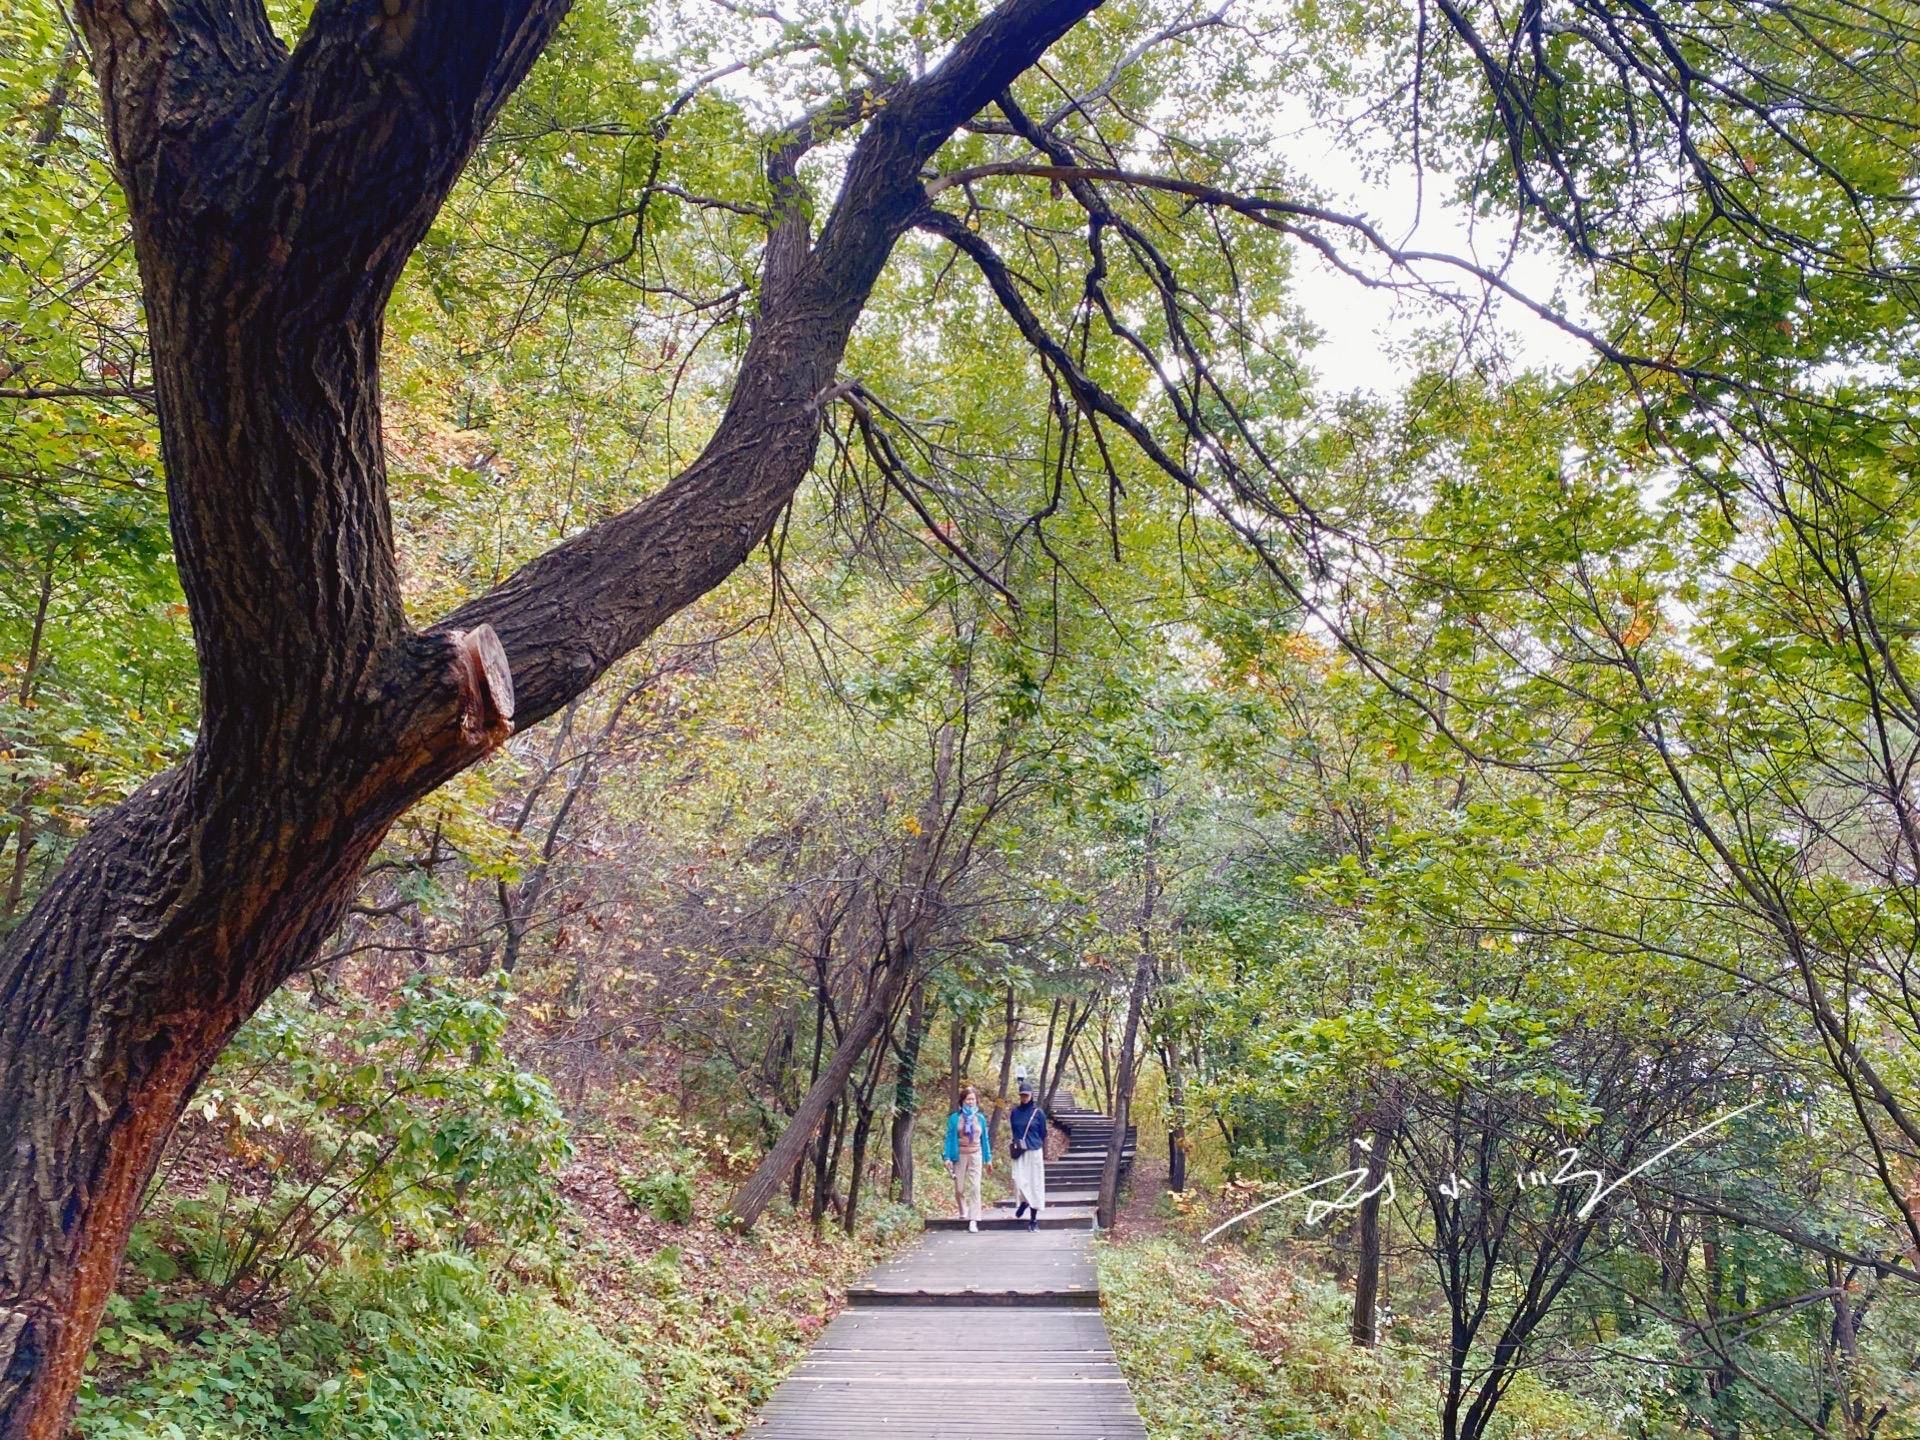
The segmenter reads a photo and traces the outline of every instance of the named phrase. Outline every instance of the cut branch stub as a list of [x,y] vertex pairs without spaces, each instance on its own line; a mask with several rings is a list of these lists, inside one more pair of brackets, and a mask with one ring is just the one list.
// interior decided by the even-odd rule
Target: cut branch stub
[[482,624],[471,630],[450,631],[461,698],[461,726],[464,740],[490,748],[504,741],[512,732],[515,709],[514,688],[510,665],[501,641],[490,624]]

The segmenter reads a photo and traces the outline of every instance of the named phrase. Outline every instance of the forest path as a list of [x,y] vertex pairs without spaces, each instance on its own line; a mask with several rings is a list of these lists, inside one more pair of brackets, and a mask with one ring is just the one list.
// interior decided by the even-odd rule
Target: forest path
[[[1003,1432],[1044,1440],[1144,1440],[1146,1434],[1101,1316],[1090,1211],[1065,1206],[1050,1217],[1075,1228],[1017,1229],[933,1230],[849,1291],[848,1302],[762,1411],[753,1436],[773,1440],[972,1440]],[[1097,1140],[1095,1125],[1075,1130],[1073,1150],[1091,1149]]]

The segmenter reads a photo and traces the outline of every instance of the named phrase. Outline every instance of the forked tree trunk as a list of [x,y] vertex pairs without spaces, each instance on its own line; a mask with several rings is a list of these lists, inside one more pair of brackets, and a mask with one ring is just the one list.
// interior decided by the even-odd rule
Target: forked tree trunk
[[917,1113],[917,1075],[920,1051],[926,1026],[924,982],[916,982],[910,994],[905,1024],[906,1028],[898,1057],[891,1134],[891,1183],[894,1196],[901,1204],[911,1204],[914,1198],[915,1168],[913,1149],[913,1129]]
[[837,1046],[778,1141],[735,1194],[729,1208],[734,1223],[743,1230],[755,1224],[792,1166],[803,1156],[809,1140],[817,1134],[832,1105],[844,1089],[860,1058],[881,1032],[914,966],[903,956],[886,965]]
[[[1000,94],[1098,0],[1005,0],[926,74],[776,145],[771,169],[779,216],[766,251],[759,319],[714,438],[692,466],[646,502],[577,536],[426,633],[411,629],[402,606],[386,490],[377,380],[383,316],[393,286],[488,124],[559,26],[566,0],[318,0],[291,55],[258,0],[77,0],[132,226],[150,338],[174,547],[199,659],[202,724],[188,760],[97,820],[0,955],[0,1440],[58,1440],[144,1187],[186,1101],[231,1034],[337,925],[368,854],[404,809],[525,725],[550,715],[749,556],[807,474],[846,340],[895,241],[928,203],[918,173],[952,130]],[[794,168],[816,133],[862,125],[817,243],[809,233]]]
[[1076,1011],[1076,1002],[1069,1002],[1068,1014],[1053,1072],[1046,1082],[1041,1097],[1042,1108],[1050,1112],[1055,1106],[1056,1096],[1065,1078],[1067,1066],[1072,1059],[1077,1041],[1093,1016],[1098,996],[1090,997],[1085,1007]]
[[817,1237],[820,1230],[832,1196],[841,1148],[844,1141],[844,1122],[848,1108],[847,1099],[843,1096],[830,1104],[826,1120],[821,1128],[814,1150],[814,1181],[810,1220]]
[[[802,1101],[784,1133],[736,1193],[729,1209],[737,1226],[744,1230],[756,1223],[790,1164],[803,1152],[807,1140],[840,1093],[868,1048],[889,1029],[906,988],[918,979],[919,959],[937,915],[939,878],[936,873],[948,814],[949,785],[954,769],[955,726],[948,725],[940,734],[933,768],[932,783],[918,813],[920,829],[908,857],[899,894],[880,907],[879,926],[882,952],[862,1003],[825,1068]],[[900,911],[893,943],[888,945],[889,918],[897,901]]]
[[860,1194],[865,1181],[867,1152],[876,1111],[875,1096],[885,1057],[891,1044],[891,1036],[884,1031],[876,1042],[866,1077],[859,1086],[855,1099],[856,1121],[854,1126],[845,1204],[842,1214],[843,1231],[850,1237],[856,1233]]
[[866,1167],[866,1156],[875,1113],[870,1103],[857,1105],[850,1155],[845,1206],[842,1215],[842,1229],[849,1237],[856,1231],[859,1200]]

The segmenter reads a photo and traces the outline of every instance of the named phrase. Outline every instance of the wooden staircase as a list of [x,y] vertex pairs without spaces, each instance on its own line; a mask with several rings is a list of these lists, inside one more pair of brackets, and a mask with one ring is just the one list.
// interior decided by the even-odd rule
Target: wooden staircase
[[[1093,1229],[1101,1173],[1115,1121],[1108,1114],[1064,1106],[1054,1115],[1059,1124],[1070,1132],[1069,1144],[1060,1158],[1046,1162],[1048,1208],[1039,1221],[1041,1229]],[[994,1215],[979,1222],[982,1230],[1024,1229],[1027,1221],[1013,1217],[1016,1201],[1010,1198],[995,1202]],[[1129,1126],[1122,1151],[1120,1177],[1124,1184],[1133,1162],[1137,1127]],[[950,1216],[927,1220],[929,1230],[964,1229],[966,1223]]]

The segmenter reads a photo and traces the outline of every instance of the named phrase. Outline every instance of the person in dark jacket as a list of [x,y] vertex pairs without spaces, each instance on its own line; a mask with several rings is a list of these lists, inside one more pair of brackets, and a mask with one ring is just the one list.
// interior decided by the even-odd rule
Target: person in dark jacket
[[1031,1084],[1023,1078],[1018,1087],[1019,1102],[1009,1115],[1009,1142],[1012,1176],[1016,1197],[1016,1218],[1027,1217],[1029,1231],[1036,1231],[1046,1203],[1045,1152],[1048,1126],[1051,1122],[1037,1101]]

